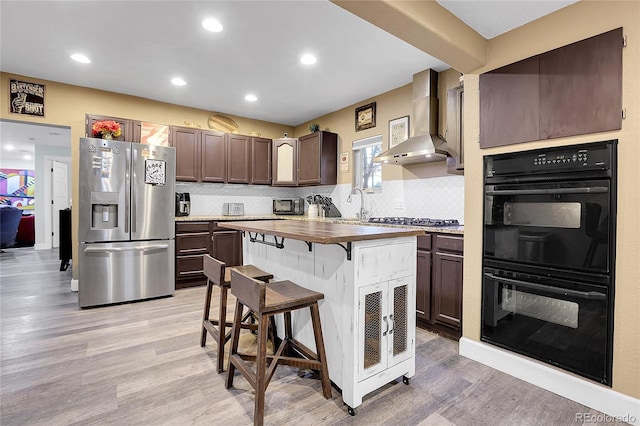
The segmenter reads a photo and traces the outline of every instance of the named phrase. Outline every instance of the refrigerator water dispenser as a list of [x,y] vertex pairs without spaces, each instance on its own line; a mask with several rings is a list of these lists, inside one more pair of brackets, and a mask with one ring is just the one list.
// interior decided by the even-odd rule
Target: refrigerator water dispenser
[[91,192],[91,206],[92,210],[91,219],[91,227],[94,229],[113,229],[118,227],[118,193],[112,192]]

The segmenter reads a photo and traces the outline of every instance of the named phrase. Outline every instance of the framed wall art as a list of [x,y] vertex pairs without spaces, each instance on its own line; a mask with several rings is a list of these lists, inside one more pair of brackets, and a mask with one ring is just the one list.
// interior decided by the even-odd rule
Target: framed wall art
[[375,102],[359,107],[355,108],[355,131],[360,131],[366,129],[372,128],[376,126],[376,103]]
[[11,79],[9,83],[9,111],[14,114],[27,115],[41,117],[45,117],[44,103],[45,91],[45,85],[43,84],[15,80]]
[[395,146],[409,138],[409,134],[410,130],[409,125],[409,116],[405,116],[403,117],[397,118],[389,121],[389,146],[391,147]]

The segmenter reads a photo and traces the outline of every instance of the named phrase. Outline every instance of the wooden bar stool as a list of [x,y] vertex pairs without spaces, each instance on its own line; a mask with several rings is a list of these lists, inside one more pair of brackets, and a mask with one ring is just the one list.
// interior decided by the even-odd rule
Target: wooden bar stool
[[[331,390],[319,314],[318,301],[324,298],[324,294],[303,288],[290,281],[283,281],[266,284],[241,273],[241,271],[231,270],[231,292],[237,298],[233,327],[226,383],[227,390],[233,385],[235,369],[239,370],[255,391],[254,425],[263,425],[265,392],[278,364],[285,364],[304,369],[319,370],[324,398],[331,398]],[[256,356],[238,353],[238,345],[244,305],[258,315],[258,337],[257,352]],[[292,337],[291,311],[310,307],[311,315],[317,354]],[[280,313],[284,313],[285,323],[285,336],[273,355],[266,355],[267,336],[269,319]],[[256,362],[255,372],[244,361]],[[299,356],[283,356],[288,353]],[[270,362],[267,366],[267,358]]]
[[[207,287],[202,324],[200,347],[204,347],[206,343],[207,332],[212,336],[217,343],[218,347],[218,355],[217,367],[218,373],[223,372],[224,360],[224,349],[225,343],[231,338],[231,330],[226,333],[226,327],[231,327],[232,323],[226,321],[227,309],[227,296],[230,285],[230,273],[233,268],[253,278],[266,282],[274,276],[252,265],[244,265],[226,268],[226,264],[205,253],[203,260],[204,273],[207,278]],[[219,296],[219,314],[217,319],[210,319],[209,317],[213,285],[217,285],[220,289]],[[257,324],[243,324],[243,327],[257,330]],[[244,322],[250,314],[250,312],[240,321]]]

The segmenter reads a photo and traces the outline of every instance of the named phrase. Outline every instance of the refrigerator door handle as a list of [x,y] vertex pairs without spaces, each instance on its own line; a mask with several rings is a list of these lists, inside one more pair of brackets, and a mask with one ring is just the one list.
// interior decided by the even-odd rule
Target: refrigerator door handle
[[118,247],[106,248],[88,247],[83,251],[86,253],[109,252],[115,252],[138,251],[148,251],[160,249],[165,249],[169,248],[169,244],[157,244],[153,245],[140,246],[126,247]]
[[125,179],[125,216],[124,227],[125,233],[129,233],[130,213],[130,188],[131,184],[130,173],[131,165],[130,163],[131,149],[127,147],[125,158],[126,158]]
[[131,193],[131,232],[133,235],[136,231],[137,214],[136,209],[137,204],[136,193],[136,188],[137,176],[136,171],[138,150],[132,147],[131,152],[132,165],[131,169],[132,177],[130,181]]

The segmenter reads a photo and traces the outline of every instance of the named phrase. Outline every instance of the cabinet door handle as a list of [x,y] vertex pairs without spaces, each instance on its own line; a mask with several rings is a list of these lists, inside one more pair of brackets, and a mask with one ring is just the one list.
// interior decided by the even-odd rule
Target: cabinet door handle
[[384,321],[386,326],[386,330],[381,334],[384,336],[386,336],[389,330],[389,324],[387,318],[387,316],[383,316],[383,321]]
[[189,275],[200,274],[204,274],[204,270],[198,270],[194,271],[185,271],[179,272],[179,275]]
[[190,253],[201,252],[205,252],[208,250],[205,248],[196,248],[194,249],[181,249],[180,248],[179,253]]
[[389,315],[389,319],[391,322],[391,327],[388,333],[389,335],[393,334],[394,329],[395,327],[395,323],[393,314],[391,314]]

